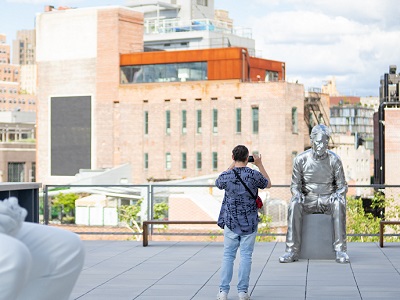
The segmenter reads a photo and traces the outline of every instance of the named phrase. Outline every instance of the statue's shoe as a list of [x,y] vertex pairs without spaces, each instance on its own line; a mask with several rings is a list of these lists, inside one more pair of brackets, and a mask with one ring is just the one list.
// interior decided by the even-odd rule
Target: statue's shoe
[[279,257],[279,262],[282,263],[289,263],[293,262],[298,261],[298,257],[299,257],[298,253],[294,252],[284,252],[286,253]]
[[341,263],[346,264],[344,263],[349,263],[349,257],[346,252],[340,251],[336,251],[336,261],[337,263]]

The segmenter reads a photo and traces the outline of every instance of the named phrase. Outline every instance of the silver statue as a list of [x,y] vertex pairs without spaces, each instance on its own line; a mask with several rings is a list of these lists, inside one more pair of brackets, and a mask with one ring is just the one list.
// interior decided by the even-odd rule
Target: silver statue
[[304,214],[321,213],[331,215],[333,219],[334,229],[334,240],[333,247],[336,253],[336,262],[341,263],[349,263],[349,258],[347,254],[346,229],[346,199],[347,185],[341,160],[336,154],[328,149],[328,144],[330,137],[330,131],[328,127],[320,124],[313,127],[310,137],[312,146],[311,148],[301,153],[295,158],[294,162],[291,185],[292,198],[288,210],[288,228],[286,238],[286,251],[279,259],[280,263],[285,263],[297,261],[301,250],[302,226],[302,219]]

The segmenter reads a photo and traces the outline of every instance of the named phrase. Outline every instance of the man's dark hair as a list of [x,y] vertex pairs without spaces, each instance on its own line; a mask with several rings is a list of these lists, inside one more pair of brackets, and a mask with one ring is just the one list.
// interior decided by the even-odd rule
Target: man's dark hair
[[243,145],[237,145],[232,151],[233,157],[235,161],[238,161],[245,162],[249,155],[249,151],[247,147]]

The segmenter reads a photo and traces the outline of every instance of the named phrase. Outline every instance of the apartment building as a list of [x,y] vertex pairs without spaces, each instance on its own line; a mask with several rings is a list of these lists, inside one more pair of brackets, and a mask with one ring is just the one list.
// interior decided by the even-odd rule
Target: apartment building
[[47,11],[38,15],[36,20],[38,79],[38,157],[37,172],[38,180],[50,184],[61,184],[71,182],[80,169],[111,169],[125,164],[130,164],[133,183],[143,183],[149,180],[163,180],[180,179],[221,172],[231,163],[231,149],[238,144],[245,144],[251,150],[262,154],[263,160],[276,184],[287,184],[290,180],[293,156],[304,149],[305,126],[298,122],[303,119],[304,85],[285,82],[285,63],[257,58],[250,55],[247,48],[237,47],[145,52],[143,13],[124,7],[98,7],[92,8]]
[[[374,109],[370,107],[365,107],[359,102],[356,104],[349,104],[331,105],[330,110],[330,122],[333,133],[345,135],[349,134],[355,137],[363,139],[367,148],[370,150],[373,150],[373,136],[374,138],[373,121]],[[359,97],[356,98],[360,99]]]
[[[400,158],[400,137],[399,133],[400,123],[400,73],[397,73],[397,65],[390,65],[388,72],[383,75],[380,81],[380,100],[378,112],[374,116],[374,128],[375,134],[374,145],[374,159],[375,171],[374,175],[375,183],[388,184],[397,184],[400,177],[400,170],[397,163]],[[399,195],[395,195],[399,201],[400,201]]]
[[33,30],[23,30],[17,31],[16,38],[13,42],[13,53],[12,60],[13,64],[20,66],[20,85],[21,93],[36,95],[36,76],[37,72],[36,63],[36,32],[33,28]]
[[21,76],[20,65],[10,63],[10,45],[6,43],[6,36],[0,33],[0,111],[27,111],[36,112],[36,99],[34,95],[26,94],[21,91]]
[[30,95],[25,95],[20,93],[20,66],[15,64],[10,64],[10,45],[7,44],[5,35],[0,34],[0,182],[30,182],[35,181],[35,174],[36,146],[34,141],[35,137],[35,121],[36,117],[35,113],[36,109],[35,98]]
[[13,49],[12,47],[13,53],[12,60],[13,64],[20,65],[31,65],[35,64],[36,58],[36,33],[34,29],[32,30],[21,30],[17,31],[15,40],[13,40]]

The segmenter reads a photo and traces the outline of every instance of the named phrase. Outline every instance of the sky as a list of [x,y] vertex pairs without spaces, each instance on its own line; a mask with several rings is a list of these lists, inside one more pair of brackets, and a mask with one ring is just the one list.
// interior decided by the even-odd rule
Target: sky
[[[234,0],[215,0],[215,9],[225,9],[234,21],[234,26],[252,29],[252,36],[256,42],[256,54],[262,58],[286,62],[286,81],[303,83],[306,90],[313,88],[320,88],[330,80],[335,79],[338,92],[346,96],[378,96],[381,76],[389,71],[389,65],[398,65],[397,73],[400,73],[400,6],[397,0]],[[111,5],[124,5],[126,0],[0,0],[0,33],[7,34],[7,43],[11,44],[15,38],[17,30],[34,29],[36,13],[43,12],[45,5],[79,7]]]

